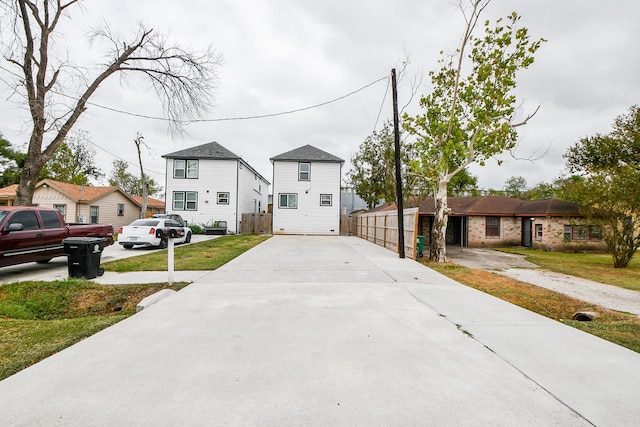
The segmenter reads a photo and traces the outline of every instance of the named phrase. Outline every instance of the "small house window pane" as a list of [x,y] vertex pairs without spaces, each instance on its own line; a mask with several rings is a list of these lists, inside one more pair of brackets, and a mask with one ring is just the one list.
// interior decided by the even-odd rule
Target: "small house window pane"
[[320,197],[320,205],[323,206],[332,206],[332,195],[330,194],[321,194]]
[[542,224],[535,224],[535,237],[537,240],[541,240],[543,237],[543,228]]
[[485,232],[487,237],[500,237],[500,217],[486,217],[486,228]]
[[97,224],[99,221],[99,207],[97,206],[91,206],[90,209],[90,223],[95,224]]
[[297,208],[297,194],[291,193],[285,193],[279,195],[279,208]]
[[229,193],[227,192],[218,192],[217,195],[217,204],[229,204]]
[[195,192],[187,192],[186,195],[186,210],[197,210],[197,193]]
[[299,163],[299,180],[302,181],[309,181],[310,179],[310,163]]
[[187,160],[187,173],[186,177],[189,178],[193,179],[198,178],[198,160]]
[[174,192],[173,195],[173,210],[184,210],[184,193],[182,192]]
[[124,216],[124,207],[125,209],[124,203],[119,203],[118,206],[117,211],[117,215],[120,216]]
[[186,170],[186,164],[185,160],[176,159],[175,161],[174,159],[174,178],[185,178]]

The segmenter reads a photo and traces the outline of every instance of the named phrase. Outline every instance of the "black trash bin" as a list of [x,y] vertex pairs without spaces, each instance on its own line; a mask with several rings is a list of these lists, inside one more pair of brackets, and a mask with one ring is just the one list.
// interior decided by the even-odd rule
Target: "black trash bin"
[[97,237],[70,237],[63,240],[64,250],[68,257],[68,271],[69,277],[78,278],[92,279],[103,275],[104,269],[100,268],[100,264],[101,254],[104,248],[105,238]]

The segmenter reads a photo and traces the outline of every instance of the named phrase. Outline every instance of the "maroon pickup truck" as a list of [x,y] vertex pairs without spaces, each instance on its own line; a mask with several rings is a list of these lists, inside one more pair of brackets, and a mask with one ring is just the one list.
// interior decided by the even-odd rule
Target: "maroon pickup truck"
[[66,255],[64,251],[63,239],[70,237],[101,237],[106,239],[105,246],[113,244],[113,238],[114,230],[112,225],[102,224],[65,224],[64,219],[58,210],[49,208],[15,206],[7,207],[1,206],[0,211],[0,267],[31,262],[48,263],[53,257]]

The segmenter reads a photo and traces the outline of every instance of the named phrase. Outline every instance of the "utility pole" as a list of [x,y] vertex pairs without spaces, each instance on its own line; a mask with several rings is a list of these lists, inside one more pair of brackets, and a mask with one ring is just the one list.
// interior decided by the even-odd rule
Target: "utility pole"
[[136,145],[141,174],[142,198],[140,218],[146,218],[147,213],[148,195],[148,181],[144,172],[142,163],[140,145],[144,144],[143,139],[144,137],[138,132],[134,141],[135,145]]
[[398,220],[398,250],[399,258],[405,258],[404,232],[403,199],[401,167],[400,140],[397,93],[396,69],[391,69],[392,88],[393,108],[394,130],[395,154],[395,165],[397,210]]

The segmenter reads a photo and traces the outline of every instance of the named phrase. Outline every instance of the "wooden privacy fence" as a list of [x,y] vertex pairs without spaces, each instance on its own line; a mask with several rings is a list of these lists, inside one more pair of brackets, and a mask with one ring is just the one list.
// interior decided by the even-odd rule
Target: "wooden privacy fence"
[[241,223],[241,234],[272,234],[272,213],[243,213]]
[[[358,214],[356,221],[356,235],[360,237],[398,253],[398,218],[397,211],[382,211],[370,213]],[[417,252],[418,208],[410,208],[403,211],[404,229],[404,236],[405,256],[413,259],[417,259]]]

